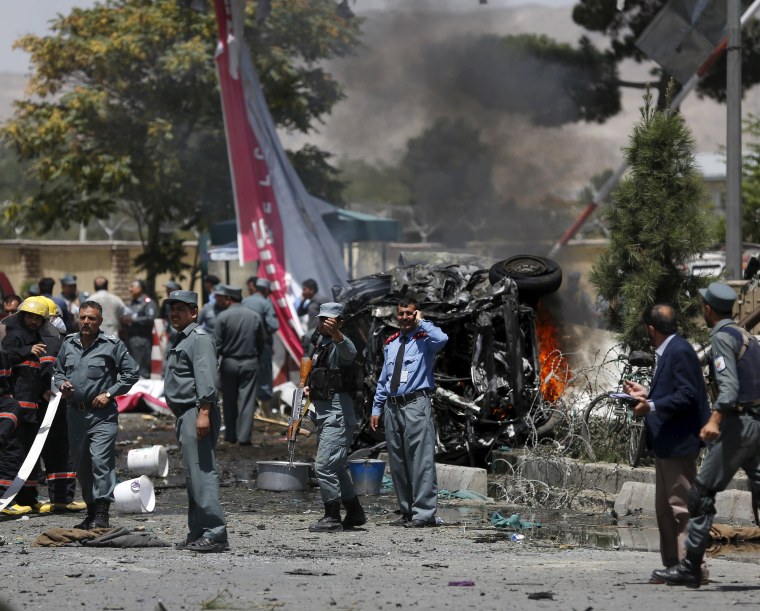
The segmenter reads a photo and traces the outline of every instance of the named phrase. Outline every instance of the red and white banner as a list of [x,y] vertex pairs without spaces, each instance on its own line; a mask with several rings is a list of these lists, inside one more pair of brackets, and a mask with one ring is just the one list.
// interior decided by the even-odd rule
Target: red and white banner
[[215,60],[219,80],[234,192],[238,231],[238,248],[241,265],[250,261],[259,261],[258,275],[272,280],[272,297],[280,324],[279,335],[288,352],[298,361],[302,353],[296,316],[287,299],[286,269],[299,284],[309,277],[316,279],[326,296],[333,285],[345,283],[346,273],[339,247],[332,237],[313,201],[293,169],[280,142],[243,37],[245,0],[215,0],[219,39]]

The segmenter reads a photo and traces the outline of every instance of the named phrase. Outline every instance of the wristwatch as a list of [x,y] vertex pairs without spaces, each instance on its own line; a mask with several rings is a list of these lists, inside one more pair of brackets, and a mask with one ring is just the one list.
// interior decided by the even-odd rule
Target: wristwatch
[[105,394],[108,399],[111,399],[112,397],[111,393],[108,391],[106,391]]

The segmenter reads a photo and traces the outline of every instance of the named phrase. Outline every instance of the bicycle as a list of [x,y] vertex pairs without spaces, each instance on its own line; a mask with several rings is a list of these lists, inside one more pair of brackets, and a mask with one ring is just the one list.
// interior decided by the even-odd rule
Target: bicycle
[[[584,411],[583,418],[582,434],[590,459],[619,462],[624,458],[632,468],[638,466],[643,456],[646,443],[646,434],[644,418],[635,416],[624,400],[612,398],[607,392],[595,397]],[[651,381],[654,367],[654,358],[651,354],[641,351],[634,351],[629,355],[619,355],[618,360],[625,362],[617,386],[617,392],[622,392],[624,380],[631,380],[646,385]]]

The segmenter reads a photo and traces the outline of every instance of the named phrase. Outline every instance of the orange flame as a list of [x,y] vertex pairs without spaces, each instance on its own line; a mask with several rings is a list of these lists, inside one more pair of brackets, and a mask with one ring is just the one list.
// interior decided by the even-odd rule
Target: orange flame
[[540,390],[545,400],[554,403],[561,397],[571,377],[568,363],[559,348],[559,344],[557,339],[558,331],[547,308],[539,303],[536,312],[536,329],[539,348],[540,380]]

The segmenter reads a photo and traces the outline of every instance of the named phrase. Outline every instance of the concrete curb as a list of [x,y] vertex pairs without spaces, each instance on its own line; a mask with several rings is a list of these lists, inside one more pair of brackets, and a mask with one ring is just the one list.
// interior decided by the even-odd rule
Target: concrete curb
[[[640,509],[645,513],[655,514],[655,485],[637,482],[626,482],[623,486],[615,501],[614,508],[618,516],[622,517]],[[750,522],[754,520],[751,493],[733,489],[716,494],[716,521],[733,522],[737,521]]]
[[[655,515],[655,471],[653,467],[642,467],[632,468],[626,465],[603,463],[586,463],[568,458],[542,457],[527,451],[500,452],[496,455],[492,464],[492,481],[500,475],[507,478],[518,473],[525,479],[541,481],[551,487],[579,490],[591,490],[616,498],[614,508],[620,518],[638,509],[649,515]],[[754,520],[751,497],[746,476],[742,472],[732,480],[725,491],[716,496],[716,520],[750,522]]]

